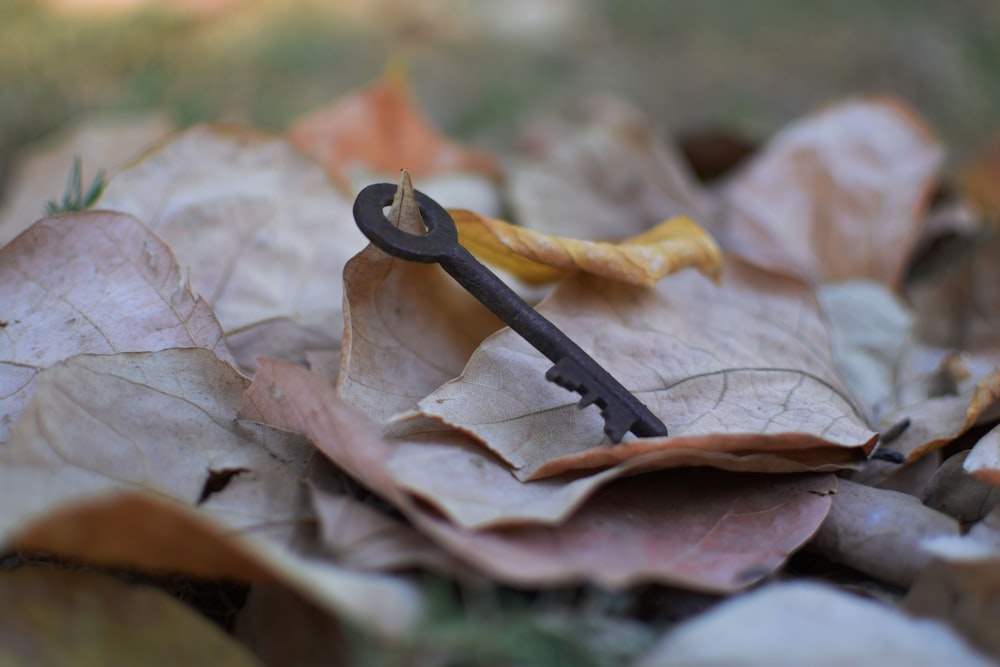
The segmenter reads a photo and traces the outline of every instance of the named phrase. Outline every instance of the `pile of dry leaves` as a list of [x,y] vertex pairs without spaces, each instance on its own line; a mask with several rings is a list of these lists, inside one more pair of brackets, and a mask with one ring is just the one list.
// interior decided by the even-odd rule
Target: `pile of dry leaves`
[[[44,200],[11,201],[0,224],[0,538],[8,555],[1,578],[0,647],[20,660],[51,659],[86,644],[91,653],[147,665],[152,654],[186,665],[225,655],[226,664],[315,664],[316,656],[343,656],[345,623],[391,646],[403,646],[428,613],[427,591],[413,573],[431,571],[475,588],[491,582],[534,591],[589,583],[610,590],[683,590],[732,598],[678,623],[655,622],[655,635],[621,660],[637,665],[883,663],[989,665],[999,654],[1000,554],[1000,429],[989,430],[1000,410],[999,152],[968,166],[950,190],[942,185],[943,146],[918,117],[896,100],[869,97],[842,101],[794,122],[710,185],[694,179],[690,163],[640,113],[619,99],[595,98],[574,122],[545,122],[526,127],[520,155],[502,159],[460,147],[429,128],[401,83],[386,81],[349,95],[273,137],[240,127],[198,127],[169,135],[116,172],[92,209],[34,220]],[[392,217],[416,232],[411,183],[453,210],[463,244],[498,271],[667,423],[670,437],[608,442],[596,408],[576,409],[577,396],[543,379],[550,363],[433,265],[404,263],[367,244],[350,214],[354,196],[365,183],[398,179],[406,167]],[[121,582],[166,573],[189,579],[252,582],[231,637],[157,589]],[[106,127],[83,161],[113,167],[123,159],[106,148],[140,145],[163,127]],[[47,182],[26,163],[11,192],[37,192]],[[788,557],[805,548],[812,576],[787,571]],[[61,152],[82,152],[80,136]]]

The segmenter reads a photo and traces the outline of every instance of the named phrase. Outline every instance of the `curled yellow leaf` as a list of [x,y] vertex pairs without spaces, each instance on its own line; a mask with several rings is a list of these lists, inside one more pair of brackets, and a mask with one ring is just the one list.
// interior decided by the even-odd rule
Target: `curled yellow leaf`
[[556,281],[576,270],[635,285],[651,286],[667,275],[685,268],[694,267],[717,282],[720,274],[720,251],[712,237],[692,220],[684,216],[678,216],[665,221],[644,233],[616,243],[590,241],[550,235],[482,216],[467,210],[449,210],[458,227],[460,242],[482,261],[509,272],[530,285]]

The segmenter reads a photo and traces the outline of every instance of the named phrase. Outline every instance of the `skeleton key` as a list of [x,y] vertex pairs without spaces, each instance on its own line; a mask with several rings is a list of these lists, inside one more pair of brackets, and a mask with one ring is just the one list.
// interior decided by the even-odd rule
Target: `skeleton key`
[[579,408],[597,403],[605,420],[605,432],[615,444],[629,431],[640,437],[667,436],[667,430],[662,421],[566,335],[524,301],[459,243],[456,225],[447,211],[431,198],[418,191],[415,195],[426,230],[423,236],[408,233],[394,226],[383,214],[383,209],[392,203],[397,187],[388,183],[369,185],[358,194],[352,212],[358,226],[372,243],[390,255],[413,262],[437,263],[469,292],[515,331],[555,364],[545,375],[547,379],[582,396]]

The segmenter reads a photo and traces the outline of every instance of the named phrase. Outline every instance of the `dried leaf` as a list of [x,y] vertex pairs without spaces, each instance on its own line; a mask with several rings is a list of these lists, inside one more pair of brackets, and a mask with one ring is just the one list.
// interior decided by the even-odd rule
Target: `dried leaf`
[[[308,434],[318,447],[340,466],[401,509],[419,528],[465,560],[505,582],[540,585],[589,579],[613,587],[641,581],[661,581],[706,590],[734,590],[750,584],[777,568],[788,554],[810,537],[825,516],[836,481],[832,476],[738,476],[698,469],[632,477],[587,500],[597,487],[624,473],[625,468],[574,481],[517,482],[501,464],[472,447],[460,436],[429,427],[419,436],[420,422],[408,424],[407,440],[385,442],[315,374],[290,364],[264,360],[240,410],[242,416]],[[470,530],[454,525],[406,494],[424,473],[422,499],[470,524],[508,526],[497,530]],[[562,521],[559,525],[521,525],[531,519],[532,523]]]
[[[955,518],[964,526],[970,525],[984,518],[1000,501],[1000,489],[982,478],[990,479],[980,471],[982,459],[976,460],[984,453],[973,448],[971,455],[969,451],[960,452],[948,458],[941,466],[926,488],[922,498],[925,505]],[[994,462],[994,467],[986,469],[996,480],[1000,478]],[[984,447],[987,451],[991,448],[988,442]],[[993,436],[994,448],[997,442]]]
[[688,267],[695,267],[714,280],[719,280],[721,257],[717,246],[708,234],[689,218],[681,216],[663,222],[647,232],[615,244],[558,237],[482,216],[469,211],[450,210],[457,224],[460,242],[481,260],[506,271],[532,285],[556,281],[577,270],[635,285],[651,286],[667,275]]
[[20,568],[0,574],[0,597],[5,603],[0,609],[0,665],[146,665],[151,667],[183,665],[210,664],[220,667],[252,667],[261,665],[250,653],[202,615],[158,589],[144,586],[131,586],[107,576],[84,572],[62,571],[51,568]]
[[921,232],[923,213],[934,177],[942,160],[942,148],[921,120],[900,102],[889,98],[871,97],[847,100],[790,125],[773,138],[731,182],[725,194],[727,205],[720,241],[725,249],[739,253],[761,266],[800,275],[815,282],[829,282],[853,278],[870,278],[898,288],[909,258]]
[[913,461],[946,444],[974,425],[1000,394],[1000,374],[989,356],[957,357],[946,349],[931,347],[918,342],[912,312],[886,286],[867,280],[853,280],[820,286],[818,294],[833,343],[833,352],[842,376],[867,409],[869,422],[886,435],[898,427],[903,429],[884,444]]
[[843,665],[906,665],[916,667],[937,667],[941,665],[960,665],[970,667],[987,667],[993,663],[970,648],[946,625],[926,620],[912,619],[884,605],[814,583],[797,582],[772,585],[723,603],[707,613],[671,630],[635,667],[705,667],[737,664],[746,667],[799,667],[804,664],[819,667],[839,667]]
[[76,157],[81,160],[81,179],[85,188],[94,181],[97,174],[103,169],[107,178],[147,147],[170,131],[172,125],[164,115],[157,113],[135,117],[109,117],[85,121],[34,149],[15,164],[13,172],[5,186],[6,197],[0,210],[0,246],[4,245],[41,218],[48,202],[59,199],[66,190],[67,176]]
[[249,381],[207,349],[189,348],[146,353],[75,357],[40,373],[35,392],[0,457],[4,501],[0,513],[0,536],[7,534],[59,503],[100,490],[142,490],[197,506],[232,529],[249,530],[287,542],[298,523],[311,517],[303,504],[298,475],[311,451],[302,440],[255,424],[238,424],[233,419]]
[[431,127],[415,103],[405,82],[399,77],[390,76],[384,80],[359,91],[354,92],[299,120],[288,131],[288,136],[293,145],[325,166],[332,181],[346,191],[352,191],[348,170],[354,163],[360,163],[372,171],[385,175],[394,174],[405,168],[417,179],[445,172],[479,172],[492,177],[497,172],[493,160],[486,154],[469,150],[448,140]]
[[882,489],[877,489],[842,479],[829,515],[809,548],[833,562],[839,562],[879,579],[903,587],[909,586],[931,560],[932,555],[921,547],[921,543],[928,538],[959,534],[958,522],[946,515],[924,506],[919,500],[910,495]]
[[929,541],[924,546],[936,556],[935,561],[921,573],[905,600],[905,607],[910,614],[941,619],[964,634],[970,641],[996,659],[1000,659],[1000,643],[996,631],[1000,616],[997,612],[1000,606],[1000,513],[996,508],[964,537],[944,537]]
[[991,430],[977,442],[965,460],[963,465],[964,471],[976,479],[984,481],[996,486],[1000,486],[1000,425]]
[[996,221],[1000,221],[1000,135],[967,164],[960,175],[960,187],[963,198],[972,202],[981,213]]
[[419,616],[422,602],[415,588],[400,579],[345,570],[323,561],[304,558],[250,533],[238,534],[186,506],[145,493],[125,492],[85,499],[58,507],[24,527],[8,544],[24,551],[38,551],[103,566],[121,567],[158,573],[181,573],[198,577],[247,581],[281,582],[333,615],[353,620],[378,633],[393,637],[408,632]]
[[683,160],[672,146],[663,141],[643,114],[624,101],[608,97],[591,99],[582,123],[569,131],[559,131],[539,149],[535,160],[517,165],[508,172],[509,194],[515,221],[534,230],[562,237],[603,240],[623,238],[640,234],[661,221],[683,214],[701,222],[710,218],[710,203],[695,183]]
[[[415,407],[418,401],[439,386],[459,374],[471,354],[483,339],[502,325],[496,317],[436,265],[410,262],[391,257],[373,245],[368,246],[344,267],[345,300],[345,334],[338,388],[341,396],[376,421],[381,421],[399,412]],[[396,225],[412,234],[423,234],[424,230],[408,174],[404,172],[401,189],[390,217]]]
[[[670,439],[627,440],[619,445],[608,445],[597,409],[577,410],[577,396],[543,379],[550,363],[509,329],[490,337],[474,354],[461,377],[446,384],[420,402],[420,411],[476,436],[512,466],[521,480],[553,475],[569,470],[602,467],[654,451],[676,449],[706,452],[701,464],[712,465],[714,453],[765,454],[800,465],[799,470],[855,462],[873,447],[874,436],[837,373],[829,352],[827,335],[810,291],[799,282],[758,270],[732,258],[724,265],[726,280],[720,287],[689,271],[669,277],[652,289],[641,289],[583,276],[564,282],[539,309],[647,405],[670,428]],[[769,465],[748,470],[768,471],[789,469]]]
[[219,324],[206,303],[190,291],[168,247],[131,216],[105,212],[83,212],[42,219],[0,251],[0,303],[5,304],[0,329],[0,443],[6,440],[34,387],[39,371],[82,352],[108,354],[131,351],[153,351],[171,347],[202,346],[224,359],[230,359]]
[[[351,202],[329,185],[321,168],[295,152],[287,142],[242,129],[201,126],[179,133],[111,180],[97,206],[131,213],[148,224],[173,250],[181,266],[190,271],[192,288],[209,302],[227,334],[238,342],[238,360],[243,368],[253,368],[255,355],[278,351],[297,361],[307,349],[338,348],[342,332],[341,296],[343,264],[366,244],[351,215]],[[299,350],[290,342],[296,338],[301,339]]]

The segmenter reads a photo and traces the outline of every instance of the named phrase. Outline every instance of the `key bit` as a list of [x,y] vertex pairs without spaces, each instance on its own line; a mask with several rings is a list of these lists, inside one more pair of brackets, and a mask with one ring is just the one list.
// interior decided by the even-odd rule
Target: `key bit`
[[564,333],[522,299],[459,243],[456,225],[445,209],[425,194],[415,190],[416,200],[427,232],[423,235],[410,234],[394,226],[383,214],[383,209],[391,204],[397,188],[393,184],[381,183],[368,186],[360,192],[354,203],[353,214],[358,227],[372,243],[390,255],[410,261],[438,264],[468,291],[510,327],[555,364],[545,375],[546,379],[581,395],[580,409],[596,403],[605,421],[604,432],[616,444],[630,431],[640,437],[667,436],[667,430],[663,422]]

